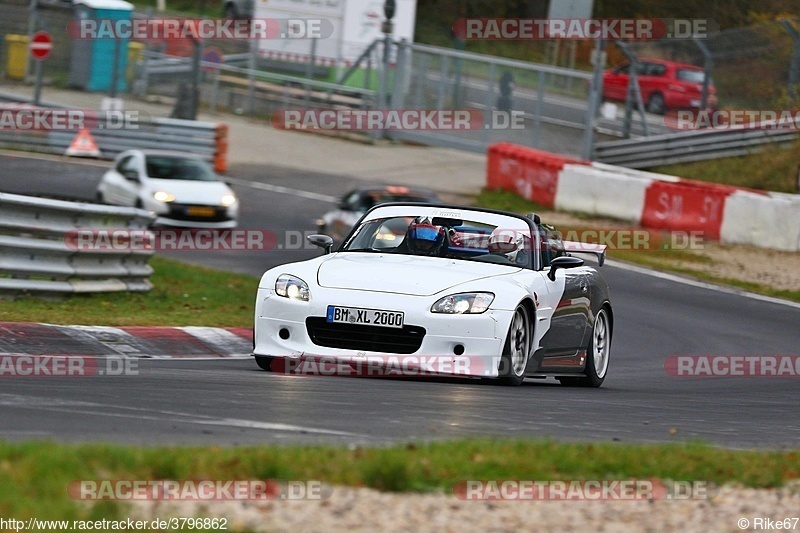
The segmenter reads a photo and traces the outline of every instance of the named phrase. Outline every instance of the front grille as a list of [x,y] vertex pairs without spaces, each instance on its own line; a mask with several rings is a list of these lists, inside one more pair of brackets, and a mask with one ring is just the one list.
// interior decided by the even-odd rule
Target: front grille
[[402,328],[389,328],[374,326],[332,323],[327,322],[324,317],[308,317],[306,321],[307,331],[312,342],[317,345],[332,348],[390,353],[409,354],[416,352],[420,347],[426,332],[423,327],[406,325]]
[[[180,204],[169,204],[170,211],[167,217],[174,220],[198,222],[223,222],[231,220],[227,213],[227,208],[220,206],[208,206]],[[198,216],[189,214],[190,208],[212,209],[214,213],[210,216]]]

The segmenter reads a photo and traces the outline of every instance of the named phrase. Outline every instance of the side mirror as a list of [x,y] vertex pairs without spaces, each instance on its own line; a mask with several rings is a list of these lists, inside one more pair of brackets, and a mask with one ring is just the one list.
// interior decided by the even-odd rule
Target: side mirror
[[138,171],[134,170],[126,170],[122,173],[126,180],[136,182],[140,182],[139,174]]
[[560,268],[565,269],[583,266],[584,260],[576,257],[568,256],[561,256],[563,257],[558,257],[552,260],[550,266],[550,272],[548,273],[548,277],[551,281],[555,281],[556,271]]
[[329,235],[316,234],[312,234],[307,237],[308,242],[314,245],[325,249],[325,254],[330,254],[334,243],[333,239]]

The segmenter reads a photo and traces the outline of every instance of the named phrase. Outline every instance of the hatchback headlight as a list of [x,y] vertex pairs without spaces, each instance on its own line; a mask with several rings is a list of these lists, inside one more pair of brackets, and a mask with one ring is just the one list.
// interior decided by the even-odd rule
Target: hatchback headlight
[[295,300],[308,301],[310,296],[308,285],[300,278],[287,274],[282,274],[277,279],[275,285],[275,291],[277,295]]
[[431,313],[458,314],[479,314],[485,312],[493,301],[495,297],[493,293],[482,292],[476,293],[463,293],[450,295],[442,298],[435,303],[431,308]]
[[154,199],[160,202],[171,202],[175,200],[174,195],[164,191],[157,191],[152,194]]
[[221,204],[226,207],[233,205],[237,201],[235,196],[233,195],[227,194],[221,197]]

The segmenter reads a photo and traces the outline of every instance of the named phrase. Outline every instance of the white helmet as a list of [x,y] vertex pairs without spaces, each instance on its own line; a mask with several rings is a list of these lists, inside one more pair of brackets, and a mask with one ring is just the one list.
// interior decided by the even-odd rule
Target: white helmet
[[528,260],[530,249],[530,237],[523,232],[519,230],[496,228],[489,237],[488,248],[490,253],[504,256],[510,261],[515,264],[524,265]]

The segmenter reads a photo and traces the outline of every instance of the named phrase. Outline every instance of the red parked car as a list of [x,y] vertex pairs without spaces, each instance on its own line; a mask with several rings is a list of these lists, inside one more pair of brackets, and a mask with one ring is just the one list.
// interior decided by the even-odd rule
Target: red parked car
[[[646,110],[651,113],[663,114],[670,109],[696,109],[701,107],[702,89],[705,76],[703,69],[694,65],[679,63],[657,59],[639,59],[637,77]],[[630,64],[626,63],[604,72],[603,78],[603,99],[625,102],[628,84]],[[717,101],[716,90],[712,81],[709,85],[707,108],[717,109]]]

